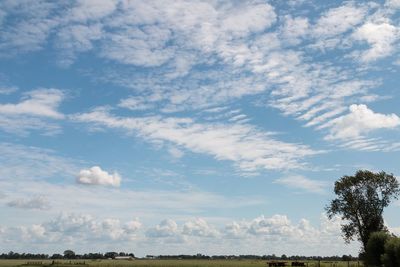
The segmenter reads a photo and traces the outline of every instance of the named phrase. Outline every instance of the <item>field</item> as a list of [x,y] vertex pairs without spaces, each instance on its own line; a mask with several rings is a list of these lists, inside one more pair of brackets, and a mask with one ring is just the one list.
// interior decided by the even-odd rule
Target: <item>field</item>
[[[0,260],[0,267],[33,266],[39,267],[42,266],[57,266],[64,267],[73,266],[77,267],[81,266],[104,267],[126,267],[130,266],[135,267],[264,267],[268,266],[267,261],[263,260],[135,260],[131,261],[127,260],[76,260],[69,261],[63,260],[57,260],[55,265],[51,265],[52,260]],[[357,262],[332,262],[320,261],[320,267],[362,267],[362,264]],[[314,261],[305,262],[307,267],[318,267],[318,262]],[[290,262],[287,262],[286,266],[290,266]],[[28,263],[32,263],[29,266]]]

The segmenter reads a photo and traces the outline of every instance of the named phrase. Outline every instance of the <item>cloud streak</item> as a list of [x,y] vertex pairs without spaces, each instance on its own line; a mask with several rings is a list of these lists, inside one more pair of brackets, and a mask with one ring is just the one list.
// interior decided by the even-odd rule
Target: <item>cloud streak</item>
[[179,147],[183,147],[193,152],[211,155],[218,160],[227,160],[232,161],[243,171],[252,172],[258,169],[281,169],[304,168],[305,164],[300,161],[301,158],[315,155],[322,152],[313,150],[307,146],[300,144],[288,143],[277,140],[267,133],[262,132],[248,124],[207,124],[197,123],[191,119],[185,118],[135,117],[126,118],[114,116],[103,110],[96,110],[92,112],[75,115],[73,118],[77,121],[97,125],[103,125],[108,127],[122,130],[133,133],[151,142],[159,141],[172,143]]

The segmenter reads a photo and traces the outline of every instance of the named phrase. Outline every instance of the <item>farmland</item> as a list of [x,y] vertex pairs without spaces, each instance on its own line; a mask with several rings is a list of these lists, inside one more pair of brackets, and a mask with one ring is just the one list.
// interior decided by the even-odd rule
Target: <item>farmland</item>
[[[139,260],[128,261],[130,260],[58,260],[52,265],[53,261],[51,260],[0,260],[0,267],[34,266],[38,267],[41,266],[58,266],[62,267],[73,266],[77,267],[81,266],[104,267],[126,267],[130,266],[135,267],[264,267],[268,266],[268,261],[264,260]],[[320,264],[320,267],[361,267],[362,263],[360,262],[322,261],[319,264],[318,261],[304,261],[305,266],[316,267]],[[291,266],[291,262],[286,262],[286,266]]]

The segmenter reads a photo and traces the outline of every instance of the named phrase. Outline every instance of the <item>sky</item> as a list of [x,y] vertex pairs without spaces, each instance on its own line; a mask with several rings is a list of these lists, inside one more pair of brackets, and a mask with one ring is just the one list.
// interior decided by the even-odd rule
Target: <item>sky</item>
[[[0,9],[0,252],[61,253],[68,248],[78,253],[116,251],[133,252],[136,256],[167,254],[196,254],[357,255],[361,246],[358,242],[344,243],[340,231],[341,218],[327,219],[325,208],[333,197],[333,185],[342,175],[352,175],[360,169],[400,174],[400,92],[398,87],[400,83],[400,1],[317,1],[301,0],[279,1],[172,0],[168,1],[101,0],[71,1],[43,1],[1,0]],[[391,231],[400,233],[400,202],[396,201],[384,211],[385,221]]]

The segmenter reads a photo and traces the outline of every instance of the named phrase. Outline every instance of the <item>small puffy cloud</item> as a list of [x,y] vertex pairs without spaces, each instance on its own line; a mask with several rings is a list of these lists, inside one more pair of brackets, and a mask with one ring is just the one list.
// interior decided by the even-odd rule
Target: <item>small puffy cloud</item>
[[373,61],[386,56],[390,54],[393,50],[393,45],[395,41],[399,38],[399,33],[398,29],[394,26],[388,23],[382,23],[378,24],[370,22],[363,25],[357,29],[353,35],[353,39],[361,41],[366,41],[370,45],[370,49],[365,51],[360,54],[360,59],[365,62]]
[[121,178],[119,174],[115,172],[113,174],[109,174],[109,173],[103,170],[98,166],[94,166],[88,169],[82,169],[79,173],[77,180],[78,183],[92,185],[109,185],[117,187],[120,186]]
[[289,235],[293,232],[294,228],[286,215],[280,215],[278,214],[266,219],[263,215],[259,217],[254,219],[251,223],[248,230],[249,233],[255,235]]
[[146,236],[148,237],[152,237],[156,238],[161,237],[170,237],[176,235],[178,232],[178,226],[176,222],[170,219],[165,219],[167,220],[164,220],[159,224],[152,228],[149,228],[146,232]]
[[28,199],[22,199],[24,198],[13,200],[7,203],[7,206],[16,208],[25,209],[30,209],[45,210],[50,208],[50,204],[47,198],[43,196],[38,196]]
[[364,135],[369,132],[373,130],[380,129],[391,129],[400,126],[400,120],[399,116],[393,113],[391,114],[386,114],[376,113],[365,105],[362,104],[358,105],[354,104],[349,107],[350,112],[349,114],[339,117],[333,120],[323,127],[330,127],[330,134],[325,138],[329,140],[336,139],[348,139],[357,138]]
[[279,184],[292,188],[299,189],[310,192],[315,193],[321,193],[325,192],[325,187],[326,189],[327,184],[326,182],[309,179],[300,175],[296,175],[294,176],[290,176],[278,179],[273,182]]
[[205,237],[214,237],[218,236],[219,232],[212,226],[207,223],[208,222],[201,218],[197,218],[194,220],[186,222],[183,226],[182,234],[187,235]]

